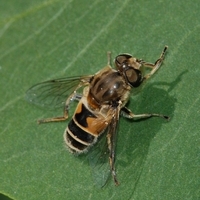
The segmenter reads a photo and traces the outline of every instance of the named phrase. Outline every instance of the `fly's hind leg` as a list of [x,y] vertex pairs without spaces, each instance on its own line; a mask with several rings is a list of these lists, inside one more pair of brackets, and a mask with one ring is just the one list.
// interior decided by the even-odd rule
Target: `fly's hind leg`
[[109,163],[111,172],[115,185],[117,186],[119,185],[119,181],[118,183],[115,167],[115,146],[114,148],[115,144],[113,142],[113,136],[112,134],[117,130],[113,131],[113,129],[107,136],[107,140],[109,152]]
[[79,101],[81,99],[82,95],[78,94],[74,92],[74,93],[71,94],[66,101],[64,109],[64,113],[63,116],[55,117],[51,118],[43,119],[38,120],[39,125],[40,123],[55,122],[64,121],[68,119],[68,114],[69,106],[71,102],[71,101],[75,100]]
[[131,119],[146,118],[154,117],[158,117],[168,120],[170,119],[169,116],[164,115],[160,114],[152,113],[139,114],[135,114],[130,110],[126,107],[123,107],[121,110],[122,115],[127,118]]
[[113,116],[110,124],[108,130],[107,136],[107,140],[109,152],[109,163],[111,172],[115,185],[117,186],[119,185],[119,181],[118,183],[115,167],[115,149],[116,143],[117,131],[117,127],[119,120],[120,109],[120,105],[114,110],[113,114],[111,111],[111,116]]

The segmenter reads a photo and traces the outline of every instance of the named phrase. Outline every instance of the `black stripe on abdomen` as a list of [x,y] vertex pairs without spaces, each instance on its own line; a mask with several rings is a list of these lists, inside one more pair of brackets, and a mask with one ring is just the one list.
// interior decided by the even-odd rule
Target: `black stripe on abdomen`
[[75,113],[74,117],[76,122],[82,126],[86,128],[88,127],[87,120],[88,116],[90,118],[98,118],[87,108],[86,107],[82,102],[81,107],[81,112],[79,113]]
[[75,152],[79,152],[85,150],[88,146],[81,143],[77,141],[67,132],[66,135],[67,145],[70,149],[71,151],[75,153]]
[[74,121],[74,119],[72,119],[68,125],[68,127],[71,132],[75,137],[84,142],[88,143],[92,143],[94,141],[95,137],[89,133],[79,127]]

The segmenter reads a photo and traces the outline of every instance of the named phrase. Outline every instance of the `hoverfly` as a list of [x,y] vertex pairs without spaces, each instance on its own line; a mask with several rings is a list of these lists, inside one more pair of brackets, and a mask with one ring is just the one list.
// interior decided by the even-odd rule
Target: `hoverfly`
[[[135,90],[139,86],[157,72],[161,65],[168,47],[166,45],[160,56],[154,64],[135,58],[129,54],[121,54],[116,57],[114,61],[116,69],[112,69],[110,62],[112,54],[108,53],[108,65],[93,75],[72,77],[63,78],[42,82],[31,87],[26,94],[29,102],[42,106],[58,107],[63,105],[64,109],[64,116],[38,120],[38,123],[54,122],[67,120],[70,102],[74,100],[78,102],[75,112],[64,133],[64,140],[69,150],[73,153],[81,154],[88,151],[90,147],[94,145],[99,140],[100,136],[106,138],[107,142],[108,158],[109,173],[111,173],[115,184],[118,185],[119,183],[117,179],[114,162],[115,160],[115,141],[117,133],[117,127],[119,120],[120,114],[127,118],[132,119],[140,118],[159,117],[166,119],[170,117],[159,114],[135,114],[125,106],[128,102],[131,90]],[[145,67],[150,69],[149,73],[145,73],[143,70]],[[82,93],[77,92],[79,88],[83,88]],[[92,159],[99,160],[94,155]]]

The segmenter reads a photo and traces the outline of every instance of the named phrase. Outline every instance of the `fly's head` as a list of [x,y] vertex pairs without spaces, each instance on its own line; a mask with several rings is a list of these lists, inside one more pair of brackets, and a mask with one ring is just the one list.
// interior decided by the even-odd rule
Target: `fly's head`
[[132,87],[136,87],[140,86],[143,81],[142,66],[142,64],[135,58],[132,55],[128,54],[119,54],[115,59],[115,65],[120,74],[122,75],[126,82],[126,83]]

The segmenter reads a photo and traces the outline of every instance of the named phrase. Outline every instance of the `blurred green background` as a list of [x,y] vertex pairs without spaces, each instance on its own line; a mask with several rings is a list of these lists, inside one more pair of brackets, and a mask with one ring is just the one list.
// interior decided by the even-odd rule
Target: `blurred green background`
[[[119,200],[124,199],[163,199],[198,199],[200,186],[198,177],[199,173],[199,154],[198,143],[200,127],[199,119],[200,115],[200,97],[199,88],[200,67],[199,46],[200,40],[199,1],[158,1],[154,0],[146,1],[121,0],[111,1],[100,0],[74,1],[70,0],[30,1],[21,0],[15,1],[0,0],[0,140],[0,193],[19,200],[46,199],[111,199]],[[85,74],[93,74],[107,64],[106,51],[112,51],[113,58],[120,53],[130,53],[138,58],[142,58],[146,61],[154,62],[159,56],[165,44],[169,47],[164,63],[160,70],[146,85],[139,95],[131,97],[128,107],[136,114],[149,112],[162,113],[171,116],[170,123],[157,118],[134,122],[121,118],[118,136],[116,166],[120,187],[115,187],[111,179],[103,189],[95,189],[90,167],[87,160],[74,157],[65,149],[62,135],[68,122],[46,124],[38,126],[36,120],[41,118],[62,115],[62,108],[54,111],[37,108],[24,100],[25,91],[34,84],[49,79],[61,77]]]

